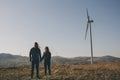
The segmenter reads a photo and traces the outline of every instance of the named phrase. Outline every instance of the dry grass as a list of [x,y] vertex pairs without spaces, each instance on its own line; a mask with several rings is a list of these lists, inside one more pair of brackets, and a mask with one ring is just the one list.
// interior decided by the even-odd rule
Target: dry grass
[[[44,76],[44,70],[43,66],[40,66],[40,71],[42,78],[42,80],[120,80],[120,62],[105,62],[101,63],[89,64],[71,65],[55,65],[55,64],[51,66],[52,68],[52,75],[50,76]],[[0,67],[0,80],[30,80],[30,66],[25,66],[23,67]],[[35,76],[34,77],[35,79]]]

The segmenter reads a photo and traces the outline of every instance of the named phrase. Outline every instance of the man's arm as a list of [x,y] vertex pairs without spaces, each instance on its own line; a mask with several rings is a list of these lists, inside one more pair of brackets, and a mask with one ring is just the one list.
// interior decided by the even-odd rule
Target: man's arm
[[50,60],[51,58],[51,51],[50,53]]
[[32,53],[32,49],[31,49],[29,54],[30,62],[31,62]]
[[41,50],[39,50],[39,55],[41,60]]
[[39,48],[39,58],[41,62],[41,50]]

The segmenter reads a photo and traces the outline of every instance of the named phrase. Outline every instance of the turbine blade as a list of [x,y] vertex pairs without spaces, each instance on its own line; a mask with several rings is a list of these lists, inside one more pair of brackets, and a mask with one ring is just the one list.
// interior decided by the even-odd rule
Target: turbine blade
[[87,25],[85,35],[85,40],[86,40],[88,28],[89,23],[87,21]]
[[86,9],[87,14],[87,18],[89,22],[89,16],[88,9]]

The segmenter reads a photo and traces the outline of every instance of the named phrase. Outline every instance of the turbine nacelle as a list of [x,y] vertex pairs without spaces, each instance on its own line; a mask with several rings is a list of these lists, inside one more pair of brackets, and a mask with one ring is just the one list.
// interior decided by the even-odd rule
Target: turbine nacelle
[[88,23],[90,23],[95,22],[93,20],[89,20]]

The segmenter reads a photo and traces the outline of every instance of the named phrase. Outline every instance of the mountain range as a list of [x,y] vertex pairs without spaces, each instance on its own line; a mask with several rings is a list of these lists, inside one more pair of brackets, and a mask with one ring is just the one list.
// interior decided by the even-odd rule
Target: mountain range
[[[17,55],[14,55],[6,53],[0,53],[0,66],[17,66],[30,65],[29,57]],[[52,61],[51,59],[53,65],[54,64],[79,64],[90,63],[90,59],[92,58],[88,57],[77,57],[69,58],[58,56],[52,56]],[[94,62],[100,62],[115,61],[120,61],[120,58],[108,55],[107,56],[97,57],[95,57],[93,58]],[[44,62],[40,63],[43,64],[43,63]]]

